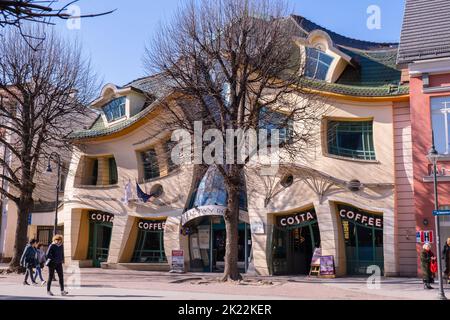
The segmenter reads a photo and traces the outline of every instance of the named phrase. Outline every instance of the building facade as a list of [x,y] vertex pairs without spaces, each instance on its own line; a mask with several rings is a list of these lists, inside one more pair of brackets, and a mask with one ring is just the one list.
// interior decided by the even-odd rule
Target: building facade
[[[305,76],[311,79],[309,91],[321,95],[324,111],[315,134],[315,142],[301,160],[282,162],[275,176],[258,175],[258,168],[247,167],[245,186],[242,194],[239,231],[239,265],[242,272],[253,270],[262,275],[308,274],[315,249],[320,247],[322,255],[333,256],[337,276],[365,274],[369,266],[377,266],[385,276],[416,275],[414,211],[404,203],[411,194],[409,175],[411,159],[408,85],[400,85],[401,72],[396,65],[398,46],[394,44],[375,43],[351,39],[325,29],[302,17],[292,16],[286,19],[298,29],[298,54],[306,61]],[[185,270],[211,272],[223,270],[226,233],[223,218],[227,196],[220,175],[214,168],[204,169],[188,164],[174,165],[168,154],[171,132],[158,126],[166,111],[164,105],[176,100],[176,96],[167,89],[161,74],[134,81],[120,88],[110,83],[104,87],[99,98],[91,105],[101,113],[90,129],[77,132],[73,135],[75,148],[70,165],[62,214],[65,238],[66,262],[86,267],[168,270],[172,259],[172,250],[184,250]],[[138,201],[139,188],[146,194],[158,195],[147,202]]]
[[[409,183],[414,192],[414,199],[408,199],[408,205],[415,214],[415,230],[417,234],[417,251],[414,259],[420,274],[420,252],[424,242],[430,242],[433,246],[433,252],[443,248],[436,248],[436,228],[433,214],[434,206],[433,167],[427,156],[432,145],[432,137],[434,132],[435,145],[439,154],[438,169],[438,205],[440,209],[450,209],[450,179],[447,169],[450,165],[449,146],[449,129],[448,125],[450,100],[450,36],[446,31],[450,25],[445,18],[450,14],[450,4],[446,1],[435,0],[431,1],[406,1],[405,16],[400,44],[398,62],[401,67],[407,70],[410,80],[410,112],[409,119],[404,119],[411,122],[411,138],[412,144],[411,161],[407,168],[411,173]],[[450,219],[447,215],[441,218],[441,241],[442,247],[450,234]]]

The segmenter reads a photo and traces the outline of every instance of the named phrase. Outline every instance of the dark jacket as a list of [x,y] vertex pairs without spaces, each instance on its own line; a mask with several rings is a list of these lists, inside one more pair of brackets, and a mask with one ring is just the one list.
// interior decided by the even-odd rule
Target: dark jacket
[[32,245],[28,244],[27,244],[21,257],[20,261],[20,265],[26,268],[29,267],[35,267],[37,264],[37,250]]
[[51,260],[51,264],[62,264],[64,261],[64,250],[63,245],[58,246],[58,245],[52,243],[49,247],[46,255],[48,257],[46,258]]
[[434,257],[434,255],[432,251],[430,250],[431,251],[422,250],[421,255],[421,267],[423,278],[423,280],[428,282],[432,280],[432,274],[430,268],[432,257]]
[[441,258],[445,259],[445,266],[444,264],[445,269],[445,273],[448,274],[450,273],[450,246],[446,243],[444,246],[443,253],[443,257]]

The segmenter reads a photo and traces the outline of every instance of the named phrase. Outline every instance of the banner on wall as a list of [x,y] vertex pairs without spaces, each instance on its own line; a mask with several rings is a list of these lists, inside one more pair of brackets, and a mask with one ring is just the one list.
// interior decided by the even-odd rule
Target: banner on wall
[[434,239],[432,230],[421,230],[423,231],[418,231],[416,234],[416,242],[419,243],[433,243]]

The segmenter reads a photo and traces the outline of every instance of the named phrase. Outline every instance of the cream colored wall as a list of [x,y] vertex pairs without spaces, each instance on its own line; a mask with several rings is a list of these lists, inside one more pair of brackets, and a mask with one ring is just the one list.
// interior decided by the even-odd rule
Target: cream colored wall
[[[336,188],[320,197],[305,183],[297,181],[294,186],[280,192],[265,206],[264,201],[268,191],[262,177],[256,174],[248,175],[247,185],[248,193],[250,224],[261,220],[265,225],[265,233],[259,235],[253,234],[252,238],[254,266],[259,274],[269,274],[272,213],[291,212],[307,206],[314,206],[318,215],[323,253],[335,256],[338,275],[345,274],[345,250],[343,246],[341,226],[335,208],[335,202],[343,202],[365,210],[382,212],[384,216],[385,269],[387,275],[397,274],[397,251],[395,243],[395,229],[393,185],[394,181],[393,134],[393,120],[392,103],[381,103],[353,102],[337,100],[326,100],[323,107],[327,110],[325,116],[357,120],[362,119],[373,119],[374,141],[377,161],[359,161],[334,157],[326,155],[323,141],[324,127],[317,128],[316,140],[312,149],[308,150],[306,156],[294,161],[294,165],[303,165],[343,181],[358,179],[364,184],[386,184],[379,187],[365,188],[358,192],[351,192],[346,189]],[[75,250],[80,224],[80,210],[101,210],[115,215],[112,240],[108,262],[115,263],[127,260],[129,244],[135,217],[167,217],[166,233],[164,237],[166,254],[170,264],[171,258],[170,253],[172,249],[186,249],[186,261],[188,261],[188,249],[185,237],[180,236],[178,222],[188,197],[192,176],[192,167],[185,165],[167,176],[152,180],[140,185],[147,193],[154,184],[161,184],[164,189],[163,197],[146,204],[141,204],[131,201],[129,205],[125,205],[120,201],[124,194],[124,187],[129,180],[132,184],[133,198],[136,198],[135,181],[140,178],[137,151],[156,146],[157,152],[168,133],[156,125],[160,122],[158,117],[137,130],[118,138],[87,143],[74,150],[66,186],[64,214],[65,232],[73,232],[68,237],[71,245],[66,246],[66,256],[72,257],[70,250]],[[75,178],[82,156],[103,156],[112,154],[116,159],[119,181],[116,186],[75,186]]]

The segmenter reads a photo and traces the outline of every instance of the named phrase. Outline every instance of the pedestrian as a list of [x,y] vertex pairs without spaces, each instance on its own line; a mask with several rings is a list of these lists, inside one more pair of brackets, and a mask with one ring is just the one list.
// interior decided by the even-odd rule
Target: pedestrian
[[422,250],[420,258],[421,258],[421,267],[423,279],[424,287],[424,289],[432,289],[434,288],[429,284],[433,282],[433,277],[431,269],[431,263],[436,259],[433,252],[431,250],[431,246],[428,242],[423,245],[423,250]]
[[449,284],[450,284],[450,238],[448,238],[445,245],[444,244],[443,254],[443,258],[445,261],[445,269],[444,273],[446,277]]
[[38,276],[41,281],[41,285],[45,285],[46,283],[42,275],[42,271],[45,265],[46,259],[46,255],[43,249],[43,245],[42,243],[38,243],[36,247],[37,249],[37,262],[35,275],[35,279],[37,280]]
[[48,247],[46,258],[47,256],[46,265],[49,270],[47,285],[47,294],[51,296],[55,295],[51,291],[51,286],[55,271],[58,275],[59,283],[61,291],[61,295],[64,296],[68,294],[64,289],[63,264],[64,260],[63,235],[55,235],[52,240],[52,244]]
[[35,268],[37,264],[37,253],[36,248],[37,240],[33,239],[32,238],[26,246],[21,257],[20,261],[20,265],[26,269],[23,285],[30,285],[28,282],[28,277],[30,277],[32,284],[36,285],[37,284],[35,280],[33,267],[34,268]]

